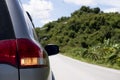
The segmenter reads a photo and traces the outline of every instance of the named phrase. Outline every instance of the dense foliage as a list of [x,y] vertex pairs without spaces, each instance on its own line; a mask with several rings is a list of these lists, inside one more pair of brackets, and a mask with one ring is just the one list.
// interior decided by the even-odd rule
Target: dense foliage
[[60,18],[56,21],[51,22],[45,25],[41,28],[36,28],[37,33],[39,37],[40,43],[41,41],[43,45],[48,44],[50,43],[59,45],[61,53],[71,56],[78,59],[94,63],[101,64],[107,66],[116,68],[120,69],[120,15],[118,12],[114,13],[105,13],[98,8],[92,8],[84,6],[83,6],[79,9],[72,13],[70,17],[62,17]]

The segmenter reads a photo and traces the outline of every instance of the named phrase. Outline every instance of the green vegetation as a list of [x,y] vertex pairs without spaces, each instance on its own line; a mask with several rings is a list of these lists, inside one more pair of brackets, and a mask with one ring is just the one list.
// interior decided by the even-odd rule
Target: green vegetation
[[51,43],[56,44],[60,46],[60,50],[62,54],[78,59],[84,61],[100,65],[114,68],[119,69],[120,69],[120,15],[118,12],[114,13],[105,13],[98,8],[92,8],[84,6],[83,6],[79,9],[72,13],[70,17],[64,17],[60,18],[56,21],[51,22],[45,25],[41,28],[36,28],[36,31],[40,41],[43,45]]

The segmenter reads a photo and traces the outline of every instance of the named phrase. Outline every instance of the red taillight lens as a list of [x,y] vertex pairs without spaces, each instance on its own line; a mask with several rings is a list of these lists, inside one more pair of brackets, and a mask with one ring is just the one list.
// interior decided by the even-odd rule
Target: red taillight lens
[[47,55],[48,54],[44,53],[43,49],[42,49],[35,44],[35,43],[30,40],[26,39],[20,39],[14,40],[10,39],[12,40],[1,40],[0,43],[0,63],[13,65],[13,66],[17,67],[18,65],[20,68],[29,67],[46,67],[48,66],[48,62]]
[[18,49],[18,53],[20,61],[20,67],[22,68],[27,67],[25,68],[30,67],[42,67],[47,66],[48,62],[47,64],[47,56],[42,49],[35,44],[35,43],[30,40],[26,39],[17,39]]
[[17,66],[16,57],[16,40],[1,40],[0,43],[0,63],[5,63],[10,64],[14,66]]

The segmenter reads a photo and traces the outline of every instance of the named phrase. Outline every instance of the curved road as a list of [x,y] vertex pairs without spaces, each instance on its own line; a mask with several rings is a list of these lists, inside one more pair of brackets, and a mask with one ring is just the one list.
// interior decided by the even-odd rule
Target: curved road
[[50,61],[51,67],[55,77],[55,80],[120,80],[120,70],[116,70],[102,67],[86,63],[78,61],[79,60],[75,60],[65,56],[59,54],[57,55],[52,56],[48,57],[50,58]]

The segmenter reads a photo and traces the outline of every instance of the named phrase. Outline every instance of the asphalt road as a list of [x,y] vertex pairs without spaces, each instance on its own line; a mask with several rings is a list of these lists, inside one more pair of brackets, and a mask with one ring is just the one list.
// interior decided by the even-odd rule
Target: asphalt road
[[55,55],[50,57],[50,61],[51,67],[55,77],[55,80],[120,80],[120,70],[116,70],[102,67],[90,64],[89,64],[82,62],[81,62],[77,60],[72,59],[68,57],[66,57],[62,55],[58,54],[59,55]]

